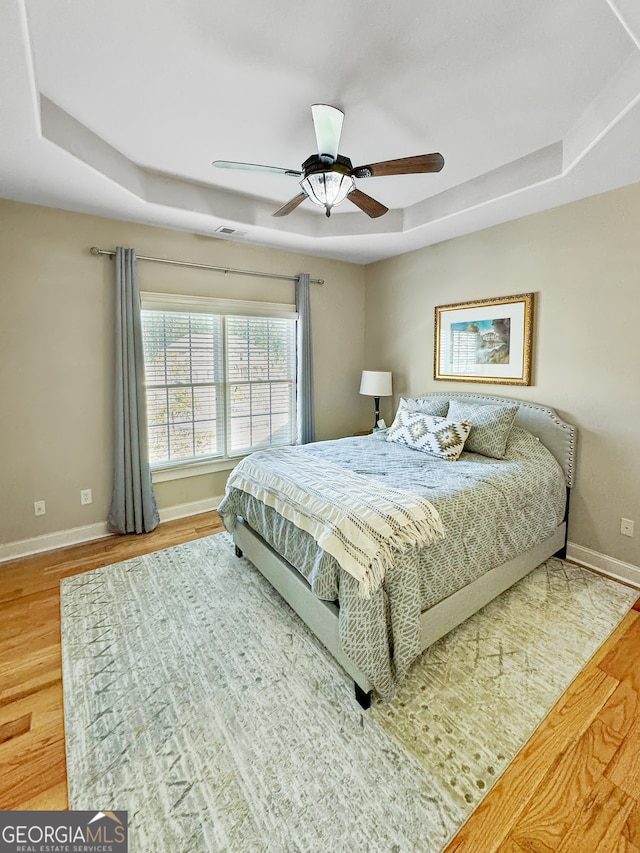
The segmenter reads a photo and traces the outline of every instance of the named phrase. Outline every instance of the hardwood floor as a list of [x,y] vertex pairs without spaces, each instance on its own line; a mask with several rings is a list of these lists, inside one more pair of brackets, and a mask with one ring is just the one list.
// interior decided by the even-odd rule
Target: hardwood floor
[[218,514],[213,512],[161,524],[150,534],[114,537],[32,556],[0,565],[0,809],[64,809],[68,808],[63,718],[59,583],[62,578],[218,532],[224,529]]
[[447,849],[446,853],[479,852],[516,853],[520,851],[574,853],[633,853],[640,850],[640,812],[636,793],[640,784],[640,740],[637,735],[640,722],[640,659],[638,653],[640,634],[640,614],[632,610],[614,633],[575,680],[506,772]]
[[[640,853],[640,606],[636,606],[569,688],[497,784],[448,847],[446,853]],[[37,555],[0,565],[0,809],[67,809],[61,670],[59,579],[223,530],[215,512],[162,524],[152,534],[111,538]]]

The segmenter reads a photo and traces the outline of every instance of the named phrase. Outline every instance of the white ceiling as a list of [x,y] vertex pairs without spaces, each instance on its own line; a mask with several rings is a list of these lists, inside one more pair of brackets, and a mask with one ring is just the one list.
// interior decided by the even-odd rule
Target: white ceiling
[[[155,2],[150,0],[2,0],[0,35],[0,196],[211,235],[222,225],[245,231],[248,242],[365,263],[640,180],[640,3],[636,0],[406,0],[402,3],[374,0],[269,0]],[[316,149],[310,106],[319,102],[334,104],[346,112],[340,149],[355,165],[437,151],[445,156],[445,168],[438,174],[359,179],[357,186],[392,209],[373,221],[347,201],[328,219],[308,200],[288,217],[273,219],[271,213],[300,190],[294,177],[213,169],[214,158],[296,168]]]

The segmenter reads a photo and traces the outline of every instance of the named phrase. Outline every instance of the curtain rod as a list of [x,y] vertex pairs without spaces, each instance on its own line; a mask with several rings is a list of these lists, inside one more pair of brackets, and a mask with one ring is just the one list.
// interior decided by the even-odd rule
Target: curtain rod
[[[180,266],[191,267],[228,273],[292,281],[296,281],[298,276],[292,276],[239,269],[230,268],[191,262],[172,260],[168,259],[137,255],[135,259],[140,260]],[[115,256],[115,251],[111,250],[105,250],[94,246],[90,248],[90,253],[95,256],[102,255]],[[323,285],[324,279],[310,279],[311,283]]]

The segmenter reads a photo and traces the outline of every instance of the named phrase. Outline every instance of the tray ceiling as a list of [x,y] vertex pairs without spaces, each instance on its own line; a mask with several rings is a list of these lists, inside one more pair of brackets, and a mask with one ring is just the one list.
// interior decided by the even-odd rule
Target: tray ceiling
[[[458,0],[455,4],[410,0],[400,5],[368,0],[329,0],[320,6],[307,0],[219,4],[195,0],[163,5],[149,0],[75,0],[61,5],[42,0],[5,0],[0,38],[3,132],[0,138],[0,194],[9,198],[213,235],[221,225],[244,231],[243,241],[365,263],[640,180],[637,140],[640,132],[640,10],[635,0],[536,0],[532,2]],[[299,191],[296,178],[213,169],[214,158],[297,168],[316,149],[310,105],[329,102],[345,112],[340,152],[357,164],[440,151],[446,164],[439,174],[360,179],[357,186],[392,209],[373,221],[346,201],[329,220],[307,200],[289,217],[274,220],[270,213]]]

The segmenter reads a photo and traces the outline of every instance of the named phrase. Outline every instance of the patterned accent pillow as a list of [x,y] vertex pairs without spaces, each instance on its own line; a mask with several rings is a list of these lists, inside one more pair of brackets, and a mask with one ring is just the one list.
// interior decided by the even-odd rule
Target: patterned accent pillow
[[438,399],[419,397],[421,398],[407,398],[405,401],[409,410],[423,413],[428,415],[440,417],[446,417],[448,412],[449,402],[447,399]]
[[449,407],[449,417],[458,420],[467,419],[471,421],[473,425],[465,446],[465,450],[493,458],[502,459],[505,455],[507,443],[519,406],[518,404],[511,404],[500,405],[475,403],[451,399]]
[[449,461],[456,461],[461,453],[472,425],[470,421],[456,421],[446,418],[432,416],[419,412],[412,412],[399,409],[393,424],[386,435],[386,439]]
[[392,430],[397,424],[397,416],[401,411],[418,412],[431,416],[446,417],[449,404],[449,400],[433,400],[414,398],[401,398],[399,404],[395,419],[391,427]]

